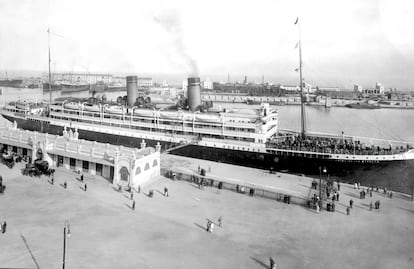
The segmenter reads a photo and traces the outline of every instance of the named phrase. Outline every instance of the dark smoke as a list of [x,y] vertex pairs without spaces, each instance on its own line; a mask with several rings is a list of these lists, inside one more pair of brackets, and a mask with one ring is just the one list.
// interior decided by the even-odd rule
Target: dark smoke
[[177,13],[173,12],[168,12],[170,13],[160,16],[154,16],[154,20],[162,26],[165,30],[171,34],[173,41],[174,47],[178,54],[183,60],[185,64],[189,70],[191,76],[198,76],[198,66],[196,60],[189,55],[185,46],[181,27],[180,19]]

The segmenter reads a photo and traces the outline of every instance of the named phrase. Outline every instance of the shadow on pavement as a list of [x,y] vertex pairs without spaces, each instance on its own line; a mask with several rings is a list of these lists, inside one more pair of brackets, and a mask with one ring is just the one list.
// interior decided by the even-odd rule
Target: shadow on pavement
[[346,193],[345,194],[345,195],[355,198],[360,199],[360,196],[356,194],[348,192]]
[[400,209],[406,211],[410,213],[414,213],[414,210],[406,209],[408,208],[399,207]]
[[31,257],[35,264],[37,269],[40,269],[40,267],[30,248],[25,237],[21,234],[20,235],[25,245],[31,256]]
[[206,231],[206,228],[197,223],[194,223],[194,225],[198,227],[204,231]]
[[252,257],[250,257],[251,259],[260,265],[265,268],[269,268],[269,266],[267,264],[260,260],[256,258]]

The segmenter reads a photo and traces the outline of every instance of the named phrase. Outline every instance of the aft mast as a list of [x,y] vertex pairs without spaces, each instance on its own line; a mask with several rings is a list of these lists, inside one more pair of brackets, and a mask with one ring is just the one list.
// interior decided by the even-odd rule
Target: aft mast
[[297,18],[294,24],[298,26],[299,38],[298,44],[299,54],[299,69],[300,83],[299,81],[300,89],[300,94],[301,112],[301,134],[303,139],[306,135],[305,116],[305,109],[303,99],[303,87],[302,68],[302,59],[301,40],[301,32],[299,18]]
[[47,31],[48,33],[48,65],[49,83],[49,93],[50,101],[49,99],[50,105],[52,102],[52,90],[51,73],[51,60],[50,43],[50,30],[49,27]]

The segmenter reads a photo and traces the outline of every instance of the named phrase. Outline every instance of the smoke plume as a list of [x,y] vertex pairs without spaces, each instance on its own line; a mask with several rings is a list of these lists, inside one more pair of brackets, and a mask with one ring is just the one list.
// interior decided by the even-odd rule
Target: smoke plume
[[198,76],[198,65],[196,61],[187,51],[184,41],[179,15],[176,12],[172,11],[164,15],[154,16],[154,21],[161,25],[167,32],[171,35],[174,48],[178,55],[184,62],[189,73],[188,75],[194,76]]

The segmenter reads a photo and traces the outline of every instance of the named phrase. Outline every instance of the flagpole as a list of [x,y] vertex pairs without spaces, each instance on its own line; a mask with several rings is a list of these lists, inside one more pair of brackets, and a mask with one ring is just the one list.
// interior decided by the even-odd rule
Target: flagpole
[[49,27],[47,31],[48,33],[48,64],[49,82],[49,95],[50,101],[49,99],[50,105],[52,102],[52,93],[51,70],[51,60],[50,43],[50,30]]
[[303,99],[303,87],[302,68],[302,58],[301,39],[301,31],[299,18],[297,18],[296,22],[294,23],[298,25],[299,39],[299,43],[298,41],[299,47],[299,63],[300,87],[300,92],[301,112],[301,132],[303,139],[305,136],[306,131],[305,126],[305,109]]

